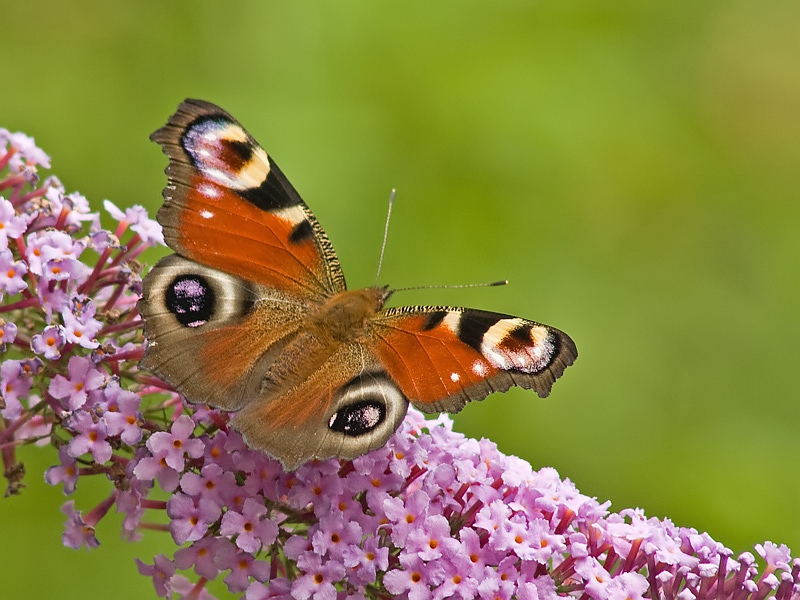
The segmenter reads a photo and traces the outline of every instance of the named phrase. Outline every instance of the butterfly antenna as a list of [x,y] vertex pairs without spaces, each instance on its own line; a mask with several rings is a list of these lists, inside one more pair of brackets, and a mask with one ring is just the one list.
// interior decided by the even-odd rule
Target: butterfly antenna
[[391,217],[392,209],[396,194],[396,189],[392,188],[390,195],[387,214],[385,224],[383,239],[379,258],[379,262],[375,281],[375,285],[378,285],[379,278],[381,271],[388,234],[390,218]]
[[406,287],[402,288],[392,289],[392,293],[404,291],[423,289],[440,289],[444,288],[448,289],[455,288],[464,288],[487,287],[501,286],[508,285],[509,281],[507,280],[501,280],[497,281],[484,283],[458,284],[425,285]]

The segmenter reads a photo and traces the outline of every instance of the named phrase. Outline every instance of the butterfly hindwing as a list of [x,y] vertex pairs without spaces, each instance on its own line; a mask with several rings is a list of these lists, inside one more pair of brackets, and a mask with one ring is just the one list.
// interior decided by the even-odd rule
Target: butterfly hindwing
[[448,307],[405,307],[388,309],[376,317],[371,330],[371,345],[382,364],[412,404],[425,412],[443,411],[457,412],[469,401],[482,399],[494,392],[503,392],[514,386],[535,390],[540,397],[547,397],[554,382],[577,357],[577,350],[572,340],[564,333],[554,328],[514,316],[472,309]]
[[326,235],[311,212],[274,162],[242,126],[229,114],[213,104],[198,100],[186,100],[164,126],[150,137],[162,146],[170,161],[166,171],[169,181],[163,193],[165,201],[158,214],[167,244],[179,254],[209,267],[264,285],[286,290],[307,298],[320,298],[345,289],[344,278],[335,253]]
[[[248,445],[261,449],[280,459],[284,467],[291,470],[309,460],[336,457],[350,459],[382,446],[395,431],[406,414],[408,402],[396,383],[387,375],[380,362],[361,343],[341,344],[335,352],[309,373],[295,386],[276,397],[267,399],[262,397],[250,403],[237,413],[231,423],[233,427],[242,433]],[[308,343],[298,338],[295,347],[308,353]],[[286,350],[289,355],[296,349],[290,345]]]

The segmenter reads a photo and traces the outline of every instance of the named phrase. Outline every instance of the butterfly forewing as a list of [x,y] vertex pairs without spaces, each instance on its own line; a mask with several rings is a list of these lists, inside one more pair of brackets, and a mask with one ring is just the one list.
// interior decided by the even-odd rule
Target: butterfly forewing
[[265,285],[293,291],[297,295],[320,299],[345,288],[344,278],[335,253],[327,237],[309,209],[269,156],[234,118],[215,105],[197,100],[186,100],[165,125],[151,136],[171,159],[166,171],[170,181],[164,191],[165,202],[158,214],[167,244],[181,255],[213,268]]
[[540,397],[547,397],[554,382],[577,357],[575,345],[567,335],[555,328],[509,315],[471,309],[448,307],[405,307],[385,310],[375,321],[371,330],[374,341],[374,351],[411,403],[425,412],[442,411],[456,412],[467,402],[484,398],[491,393],[506,391],[514,385],[535,390]]

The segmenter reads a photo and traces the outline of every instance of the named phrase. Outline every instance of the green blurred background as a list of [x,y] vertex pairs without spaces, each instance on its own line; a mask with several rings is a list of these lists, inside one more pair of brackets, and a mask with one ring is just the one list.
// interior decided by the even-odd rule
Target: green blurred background
[[[268,150],[310,204],[334,243],[352,288],[373,283],[389,188],[399,189],[382,280],[395,286],[512,280],[507,288],[413,291],[395,297],[395,302],[461,304],[526,316],[562,328],[576,340],[581,356],[546,401],[518,389],[468,407],[456,417],[456,427],[470,436],[485,436],[537,466],[553,466],[589,495],[707,532],[738,553],[767,538],[800,550],[799,403],[800,202],[800,4],[795,0],[474,2],[470,1],[338,2],[191,1],[53,2],[3,2],[0,12],[0,46],[4,84],[0,97],[0,126],[34,135],[68,190],[80,190],[99,209],[105,197],[120,205],[159,206],[165,158],[148,137],[186,96],[212,100],[234,114]],[[133,560],[173,549],[167,536],[150,531],[138,545],[119,541],[119,518],[114,514],[98,527],[102,546],[88,554],[61,547],[61,492],[42,483],[42,471],[56,460],[53,451],[27,449],[28,488],[22,496],[0,501],[0,567],[5,598],[152,597],[150,581],[138,575]],[[78,490],[77,502],[86,512],[110,488],[101,480]]]

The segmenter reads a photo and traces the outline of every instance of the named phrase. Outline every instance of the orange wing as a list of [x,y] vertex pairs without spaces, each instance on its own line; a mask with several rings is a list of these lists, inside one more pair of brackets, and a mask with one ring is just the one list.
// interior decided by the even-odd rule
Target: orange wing
[[210,103],[198,100],[185,100],[164,127],[151,134],[151,139],[160,144],[170,160],[166,171],[169,181],[163,193],[165,203],[158,213],[167,245],[180,255],[210,267],[262,285],[296,293],[302,297],[322,298],[345,289],[344,278],[335,253],[326,235],[311,212],[274,162],[242,126],[224,110]]
[[540,397],[547,397],[554,382],[577,357],[576,345],[566,334],[554,328],[517,317],[478,310],[448,307],[406,307],[385,310],[373,323],[370,346],[386,370],[412,404],[426,412],[444,411],[457,412],[469,401],[482,399],[493,392],[503,392],[514,386],[535,390]]

